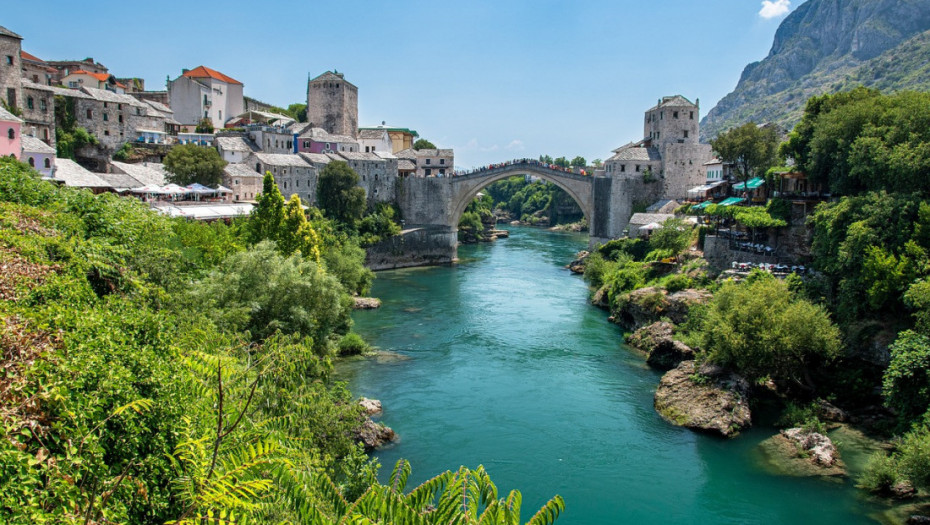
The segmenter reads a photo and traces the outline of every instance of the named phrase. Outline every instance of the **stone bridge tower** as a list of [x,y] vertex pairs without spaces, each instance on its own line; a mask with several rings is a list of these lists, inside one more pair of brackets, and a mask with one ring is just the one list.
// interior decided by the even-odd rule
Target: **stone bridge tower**
[[324,129],[328,133],[356,138],[358,131],[358,88],[344,79],[344,74],[334,71],[328,71],[308,81],[307,100],[307,121],[315,127]]

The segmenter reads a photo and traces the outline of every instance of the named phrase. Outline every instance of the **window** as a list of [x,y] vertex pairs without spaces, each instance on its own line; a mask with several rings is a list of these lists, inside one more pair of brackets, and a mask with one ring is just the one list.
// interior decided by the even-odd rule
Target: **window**
[[119,123],[123,123],[123,117],[122,115],[118,115],[118,121]]
[[16,92],[15,88],[7,88],[7,101],[9,106],[14,107],[16,106]]
[[427,168],[425,171],[425,175],[428,176],[432,175],[431,174],[431,169]]
[[13,56],[11,55],[6,55],[6,64],[9,65],[13,65]]
[[661,112],[660,113],[660,120],[664,120],[664,111],[663,111]]
[[431,159],[426,159],[425,161],[426,165],[430,165],[431,163]]
[[203,97],[203,104],[204,106],[208,105],[208,99],[206,94],[204,94]]
[[28,162],[29,166],[34,168],[35,166],[35,161],[33,157],[29,157]]
[[48,130],[47,128],[43,130],[44,139],[46,142],[47,143],[48,142],[50,138],[50,134],[49,129]]
[[44,167],[47,169],[51,167],[51,163],[49,158],[45,158],[44,161]]
[[108,107],[108,103],[106,102],[104,102],[103,105],[104,108],[107,108]]
[[9,128],[8,131],[8,137],[10,140],[15,139],[15,132],[13,128]]
[[692,111],[690,111],[690,120],[693,120],[694,118],[694,112]]
[[255,168],[256,172],[261,173],[261,167],[260,163],[256,163]]
[[44,99],[40,99],[40,104],[39,104],[41,112],[42,111],[47,111],[47,100],[43,98]]
[[440,164],[443,165],[444,165],[445,159],[440,159]]
[[206,109],[204,112],[203,118],[208,118],[208,112]]
[[636,172],[640,172],[640,165],[635,165],[635,170]]
[[674,119],[678,119],[679,117],[679,113],[678,111],[674,111],[673,113],[673,117]]
[[683,133],[684,138],[688,138],[689,134],[689,132],[688,130],[684,130]]
[[68,84],[69,88],[79,88],[79,83],[75,81],[69,81]]
[[39,83],[38,77],[39,76],[34,74],[33,77],[33,82],[38,83]]
[[104,122],[108,121],[108,115],[107,113],[103,113],[103,120]]
[[626,169],[625,163],[624,165],[620,165],[620,172],[625,172],[625,167]]
[[105,130],[104,133],[105,136],[109,136],[110,134],[109,130]]
[[31,110],[34,109],[34,101],[33,97],[29,96],[31,97],[27,97],[27,108]]
[[141,108],[136,107],[138,108],[136,108],[136,113],[137,115],[141,115]]
[[239,179],[235,179],[234,181],[234,185],[238,185],[240,184]]
[[299,187],[299,180],[295,180],[295,187]]
[[223,122],[222,111],[223,110],[219,110],[218,115],[218,119],[221,124]]

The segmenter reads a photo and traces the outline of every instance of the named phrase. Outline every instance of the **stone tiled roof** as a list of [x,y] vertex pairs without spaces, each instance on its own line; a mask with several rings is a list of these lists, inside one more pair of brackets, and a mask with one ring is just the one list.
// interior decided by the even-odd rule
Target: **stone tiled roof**
[[21,140],[23,153],[24,152],[43,154],[56,154],[56,149],[50,146],[41,140],[35,137],[27,135],[22,135]]
[[299,136],[300,139],[311,139],[317,142],[346,143],[357,143],[357,140],[351,137],[340,135],[331,134],[321,128],[314,128],[305,129]]
[[22,85],[24,89],[30,89],[49,92],[55,95],[59,95],[72,98],[76,98],[91,99],[92,97],[77,89],[62,88],[35,83],[26,79],[22,79]]
[[66,186],[85,188],[111,188],[112,186],[96,174],[82,167],[71,159],[59,158],[55,164],[54,179],[64,182]]
[[352,83],[345,80],[343,75],[337,72],[327,71],[311,80],[309,82],[314,82],[320,80],[329,80],[341,82],[356,87]]
[[678,205],[676,201],[668,199],[663,199],[654,203],[646,208],[646,213],[652,213],[660,211],[661,209],[670,204],[674,204],[676,208]]
[[385,160],[394,160],[399,158],[390,152],[386,151],[376,151],[371,153]]
[[215,138],[215,145],[220,149],[224,151],[256,152],[261,150],[248,138],[238,136],[230,137],[219,136]]
[[661,161],[661,156],[657,148],[639,146],[632,143],[614,150],[615,154],[607,160],[614,161]]
[[0,26],[0,35],[16,38],[22,40],[22,36],[19,35],[2,26]]
[[379,140],[383,139],[386,135],[386,130],[382,129],[361,129],[358,134],[360,139],[373,140]]
[[128,189],[137,188],[145,185],[133,177],[123,173],[100,173],[96,175],[105,181],[117,191],[123,191]]
[[307,130],[313,125],[305,122],[291,122],[286,126],[289,132],[293,133],[297,133],[299,135],[303,134]]
[[173,115],[173,110],[169,107],[161,103],[145,99],[141,99],[141,101],[157,111],[165,114],[169,114]]
[[136,107],[148,107],[148,106],[132,96],[116,93],[106,90],[98,89],[94,88],[82,87],[81,91],[93,98],[100,101],[125,104]]
[[365,161],[382,161],[383,159],[377,155],[373,153],[367,152],[340,152],[339,154],[346,159],[350,160]]
[[636,213],[631,216],[629,222],[632,231],[632,225],[643,225],[653,223],[661,223],[670,218],[674,218],[674,214],[648,213]]
[[256,152],[252,155],[264,164],[275,166],[300,167],[306,168],[311,166],[299,155],[289,154],[280,154]]
[[657,105],[649,109],[658,109],[658,108],[674,106],[674,107],[687,106],[697,106],[682,95],[674,95],[672,96],[665,96],[661,99]]
[[398,171],[416,171],[416,166],[414,162],[410,160],[406,159],[398,159]]
[[166,183],[166,173],[162,164],[156,163],[139,163],[133,164],[113,161],[112,165],[116,170],[125,174],[129,175],[144,185],[150,185],[164,186]]
[[259,178],[263,177],[263,174],[256,172],[253,168],[246,164],[242,163],[230,163],[225,166],[224,170],[224,174],[230,177],[249,178],[254,177]]
[[10,122],[16,122],[21,123],[24,121],[7,110],[0,104],[0,120]]
[[416,159],[417,153],[416,155],[416,151],[410,148],[406,148],[408,149],[401,150],[394,154],[397,158],[402,159]]
[[328,155],[320,153],[314,153],[302,152],[298,155],[308,162],[314,164],[328,164],[332,159]]
[[421,149],[419,150],[415,150],[417,157],[428,157],[453,156],[453,149]]

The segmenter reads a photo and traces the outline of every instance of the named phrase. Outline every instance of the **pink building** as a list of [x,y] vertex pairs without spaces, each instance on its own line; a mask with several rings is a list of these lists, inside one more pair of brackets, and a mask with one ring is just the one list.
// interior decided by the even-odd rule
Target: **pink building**
[[23,120],[17,117],[5,109],[4,107],[0,106],[0,155],[5,156],[11,156],[20,159],[22,150],[21,133],[21,128]]

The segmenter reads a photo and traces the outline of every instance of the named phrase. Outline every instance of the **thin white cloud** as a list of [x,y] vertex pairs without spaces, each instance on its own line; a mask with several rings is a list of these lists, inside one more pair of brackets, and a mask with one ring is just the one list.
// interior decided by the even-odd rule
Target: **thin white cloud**
[[514,139],[504,148],[512,151],[520,151],[524,150],[524,145],[523,141],[518,139]]
[[791,1],[789,0],[762,0],[762,7],[759,14],[762,18],[769,19],[781,16],[786,14],[790,11]]
[[[491,145],[489,146],[480,144],[476,138],[471,138],[473,139],[468,140],[465,145],[458,149],[469,151],[474,151],[487,152],[496,151],[501,148],[496,144]],[[522,142],[518,141],[515,141],[510,143],[512,146],[515,142],[519,142],[522,147]],[[508,149],[511,147],[508,145]]]

